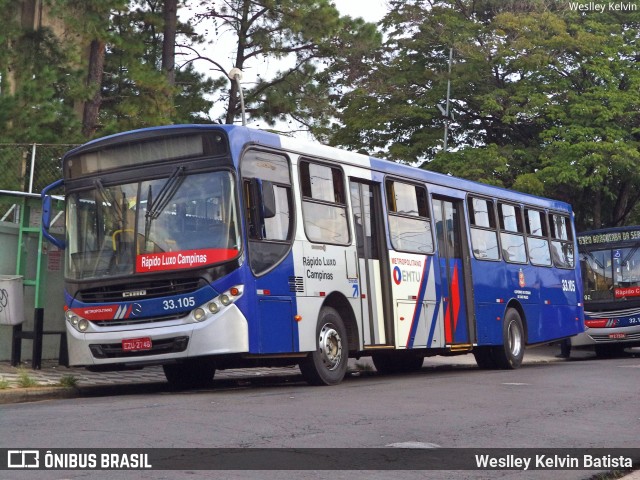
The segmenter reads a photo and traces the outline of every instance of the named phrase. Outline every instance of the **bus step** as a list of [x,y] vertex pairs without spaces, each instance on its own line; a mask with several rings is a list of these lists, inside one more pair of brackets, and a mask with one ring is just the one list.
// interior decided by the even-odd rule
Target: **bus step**
[[469,352],[473,349],[473,345],[471,344],[457,344],[453,345],[449,345],[449,350],[452,352]]

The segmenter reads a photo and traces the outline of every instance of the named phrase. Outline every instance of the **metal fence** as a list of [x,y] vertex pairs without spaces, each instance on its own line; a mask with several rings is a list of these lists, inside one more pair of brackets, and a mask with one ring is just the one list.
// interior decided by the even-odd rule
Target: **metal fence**
[[[0,190],[14,191],[32,193],[39,193],[46,186],[62,177],[61,158],[64,153],[77,145],[71,144],[0,144]],[[15,208],[14,203],[10,198],[2,197],[0,201],[0,220],[15,221],[12,214]]]

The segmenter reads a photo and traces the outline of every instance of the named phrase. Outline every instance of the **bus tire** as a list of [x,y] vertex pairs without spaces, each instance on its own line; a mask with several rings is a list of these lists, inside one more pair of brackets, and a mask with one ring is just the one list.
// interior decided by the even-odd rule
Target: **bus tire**
[[493,356],[493,347],[475,347],[472,352],[475,358],[477,364],[480,369],[488,370],[489,369],[495,369],[497,365],[495,360]]
[[496,363],[496,367],[502,369],[516,369],[520,367],[524,356],[525,338],[522,320],[517,310],[513,308],[509,308],[505,315],[503,325],[503,343],[501,346],[493,347],[492,355]]
[[304,378],[310,385],[335,385],[341,382],[346,374],[348,363],[348,345],[346,329],[340,315],[334,308],[325,306],[320,311],[316,329],[316,350],[310,353],[300,362],[299,367]]
[[424,361],[424,354],[417,352],[399,352],[395,352],[377,353],[372,355],[372,360],[378,374],[409,373],[418,371],[422,368]]
[[216,369],[214,362],[210,359],[202,358],[196,359],[189,359],[182,362],[163,365],[163,369],[166,379],[172,387],[179,389],[183,389],[203,387],[207,387],[212,385]]

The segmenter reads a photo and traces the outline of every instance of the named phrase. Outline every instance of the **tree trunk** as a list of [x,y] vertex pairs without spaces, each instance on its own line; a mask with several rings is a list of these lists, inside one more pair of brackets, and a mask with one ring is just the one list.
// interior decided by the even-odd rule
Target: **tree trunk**
[[164,31],[162,57],[162,70],[166,72],[168,84],[171,86],[175,86],[175,45],[177,25],[177,4],[178,0],[165,0],[164,5]]
[[93,40],[90,45],[89,70],[87,80],[87,85],[95,90],[92,98],[85,103],[83,113],[83,119],[82,132],[85,137],[90,138],[95,132],[97,128],[98,118],[102,99],[101,94],[101,88],[104,71],[105,51],[105,42],[101,40]]

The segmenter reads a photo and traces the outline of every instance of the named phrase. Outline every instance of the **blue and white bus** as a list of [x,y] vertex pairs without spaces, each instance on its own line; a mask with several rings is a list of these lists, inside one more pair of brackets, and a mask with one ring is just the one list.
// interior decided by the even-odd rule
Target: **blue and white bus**
[[[68,152],[61,162],[66,200],[65,281],[66,311],[70,365],[106,370],[162,364],[168,381],[184,386],[211,382],[216,369],[244,366],[296,364],[310,384],[337,384],[344,378],[348,358],[370,356],[380,372],[419,370],[426,355],[473,353],[480,368],[519,368],[526,347],[568,337],[583,331],[582,294],[571,207],[562,202],[532,196],[240,126],[185,125],[144,129],[99,139]],[[46,230],[48,203],[48,192],[43,192]]]
[[572,346],[582,347],[587,346],[593,347],[597,356],[607,357],[619,354],[627,347],[640,346],[640,226],[628,226],[594,230],[578,234],[579,257],[582,270],[586,331],[582,334],[571,339]]

